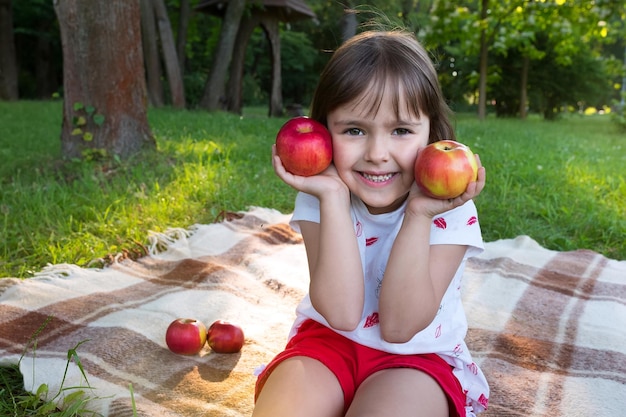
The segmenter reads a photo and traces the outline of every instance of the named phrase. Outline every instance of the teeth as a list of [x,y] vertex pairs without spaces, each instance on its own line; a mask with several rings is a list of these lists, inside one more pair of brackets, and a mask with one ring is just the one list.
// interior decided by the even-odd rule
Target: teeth
[[363,177],[370,181],[375,182],[383,182],[389,180],[393,175],[394,174],[376,175],[371,175],[366,173],[362,173]]

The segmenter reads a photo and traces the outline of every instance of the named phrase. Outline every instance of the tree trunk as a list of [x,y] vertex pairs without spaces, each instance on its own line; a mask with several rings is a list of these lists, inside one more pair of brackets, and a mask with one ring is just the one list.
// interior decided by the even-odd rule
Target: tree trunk
[[156,21],[152,4],[152,0],[140,0],[141,4],[142,43],[146,70],[146,76],[148,96],[151,105],[155,107],[161,107],[165,104],[163,86],[161,80],[161,66],[158,48],[158,38],[156,30]]
[[63,116],[61,139],[63,156],[68,157],[87,157],[97,155],[103,151],[110,155],[126,157],[148,147],[153,149],[156,145],[147,120],[146,89],[143,58],[141,47],[140,12],[139,0],[112,0],[95,2],[88,0],[55,0],[54,7],[59,21],[63,53],[63,77],[64,93]]
[[177,53],[180,71],[181,71],[181,77],[184,77],[186,56],[186,52],[185,50],[187,39],[187,35],[190,17],[191,17],[191,9],[189,0],[181,0],[180,3],[179,15],[180,13],[177,37],[176,42],[177,40]]
[[19,98],[17,61],[13,29],[12,0],[0,0],[0,100],[16,100]]
[[244,72],[244,68],[246,51],[249,40],[254,29],[259,23],[259,19],[253,15],[249,17],[244,17],[241,22],[239,27],[233,52],[228,87],[226,95],[226,99],[227,111],[240,114],[242,113],[242,83]]
[[176,48],[171,27],[164,0],[153,0],[154,10],[158,25],[162,51],[171,94],[172,105],[177,108],[185,108],[185,99],[184,90],[180,68],[178,64],[178,58],[176,52]]
[[201,107],[211,111],[218,110],[221,103],[225,102],[224,91],[228,69],[232,56],[234,44],[239,27],[245,4],[245,0],[230,0],[228,4],[222,26],[220,36],[216,50],[213,57],[213,62],[209,76],[204,91],[203,96],[199,104]]
[[268,35],[272,58],[272,76],[270,102],[269,115],[271,117],[279,117],[283,115],[282,90],[281,53],[278,19],[272,18],[271,20],[267,20],[264,26]]
[[527,119],[527,100],[528,80],[529,62],[530,60],[527,54],[523,58],[521,79],[520,94],[520,104],[519,113],[521,119]]
[[[479,76],[479,95],[478,116],[479,120],[484,120],[486,116],[486,102],[487,88],[488,54],[486,34],[487,28],[483,27],[481,30],[480,43],[480,53]],[[481,21],[485,22],[487,18],[488,4],[488,0],[481,0]]]

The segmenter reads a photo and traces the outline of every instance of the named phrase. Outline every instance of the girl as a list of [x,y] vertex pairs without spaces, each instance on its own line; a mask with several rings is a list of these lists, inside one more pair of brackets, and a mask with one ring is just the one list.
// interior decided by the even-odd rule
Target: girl
[[333,142],[333,164],[321,174],[310,177],[294,176],[285,170],[273,149],[273,166],[278,177],[298,191],[291,225],[303,235],[310,272],[309,292],[297,309],[297,315],[287,347],[259,375],[253,417],[424,416],[473,416],[487,407],[488,387],[483,374],[471,358],[464,341],[467,325],[460,294],[461,277],[466,259],[482,251],[483,245],[473,199],[483,190],[486,175],[477,155],[478,177],[458,199],[436,200],[422,195],[414,181],[413,164],[420,149],[433,141],[455,138],[434,67],[415,37],[402,31],[387,32],[365,32],[349,40],[336,51],[322,73],[312,102],[311,117],[328,126]]

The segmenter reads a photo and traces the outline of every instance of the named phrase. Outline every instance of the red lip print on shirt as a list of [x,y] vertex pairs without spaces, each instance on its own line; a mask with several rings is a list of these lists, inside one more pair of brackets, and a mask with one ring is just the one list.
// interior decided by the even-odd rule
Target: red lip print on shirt
[[371,237],[366,239],[366,246],[370,246],[377,242],[378,241],[378,237]]
[[434,219],[433,223],[437,228],[446,229],[447,225],[447,224],[444,218],[442,217]]
[[379,324],[379,315],[376,311],[369,316],[367,318],[365,323],[363,327],[366,328],[372,327],[378,324]]
[[357,221],[355,231],[357,237],[359,237],[362,235],[363,227],[361,222],[359,221]]
[[468,219],[467,224],[468,226],[475,225],[473,224],[477,223],[477,218],[476,216],[472,216]]

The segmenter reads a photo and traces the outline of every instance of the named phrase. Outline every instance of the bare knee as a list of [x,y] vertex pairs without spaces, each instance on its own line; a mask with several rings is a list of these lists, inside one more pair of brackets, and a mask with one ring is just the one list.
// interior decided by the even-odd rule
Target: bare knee
[[285,416],[316,417],[342,417],[344,405],[343,392],[334,374],[322,363],[312,358],[298,356],[287,359],[282,362],[272,371],[260,392],[256,402],[252,417],[263,417],[267,416],[276,417]]
[[357,390],[353,401],[345,417],[376,417],[389,416],[400,417],[404,416],[409,417],[425,416],[434,417],[449,417],[449,409],[447,397],[437,382],[428,375],[418,370],[406,368],[394,368],[377,372],[366,379]]

